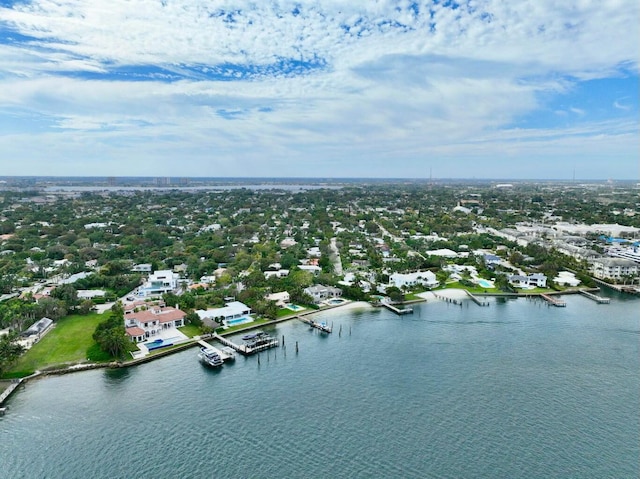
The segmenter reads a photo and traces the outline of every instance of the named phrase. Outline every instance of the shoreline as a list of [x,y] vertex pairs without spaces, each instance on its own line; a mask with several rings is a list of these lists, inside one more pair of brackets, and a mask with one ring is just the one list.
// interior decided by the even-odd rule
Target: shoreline
[[[28,380],[39,379],[48,376],[53,376],[97,369],[114,369],[134,367],[146,363],[189,349],[197,345],[199,340],[209,340],[213,338],[213,333],[193,336],[184,342],[174,346],[170,349],[164,350],[142,358],[123,361],[114,361],[103,363],[79,363],[61,368],[39,370],[32,375],[7,381],[20,381],[12,388],[13,384],[3,392],[0,403],[0,408],[4,404],[16,389],[18,385],[24,386]],[[348,300],[344,303],[335,305],[327,305],[319,309],[311,309],[293,314],[264,323],[246,326],[229,332],[217,333],[223,337],[257,329],[304,317],[340,309],[346,311],[350,311],[358,309],[375,309],[371,303],[364,301],[354,301]],[[460,301],[469,299],[467,290],[456,288],[445,288],[440,290],[423,292],[415,294],[421,299],[406,301],[402,304],[429,303],[435,301]],[[583,291],[592,292],[600,291],[600,288],[581,288],[564,291],[558,291],[527,293],[472,293],[477,296],[490,297],[501,297],[526,298],[539,297],[543,294],[550,295],[578,294]]]

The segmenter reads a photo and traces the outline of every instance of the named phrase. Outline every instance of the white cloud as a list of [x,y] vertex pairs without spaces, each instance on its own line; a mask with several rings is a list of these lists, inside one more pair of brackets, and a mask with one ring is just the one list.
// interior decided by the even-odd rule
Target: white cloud
[[[0,158],[20,157],[15,168],[49,158],[68,159],[69,165],[96,160],[95,172],[118,168],[120,158],[138,174],[148,173],[147,167],[166,170],[166,174],[200,174],[202,165],[212,160],[220,172],[273,174],[272,164],[300,175],[300,165],[309,160],[325,176],[338,164],[356,174],[374,163],[381,173],[394,170],[386,165],[397,157],[416,166],[427,157],[467,158],[485,155],[486,159],[557,152],[565,154],[578,145],[570,126],[562,130],[516,131],[508,125],[541,107],[543,94],[567,92],[573,81],[617,76],[621,67],[638,75],[638,3],[632,0],[603,2],[585,1],[564,4],[549,0],[509,2],[494,0],[462,2],[458,10],[430,3],[383,0],[376,2],[309,1],[245,2],[191,0],[141,1],[38,0],[0,9],[0,25],[34,40],[0,43],[0,122],[12,132],[0,137]],[[595,122],[592,129],[581,125],[593,151],[621,150],[608,140],[637,136],[637,132],[600,131],[604,124]],[[31,130],[9,124],[18,111],[41,116],[50,127]],[[303,74],[288,73],[277,65],[284,60],[314,62],[318,67]],[[567,118],[586,116],[584,104],[556,110]],[[137,81],[135,74],[153,66],[156,80]],[[215,81],[210,72],[225,70],[236,80]],[[613,105],[619,111],[633,113],[622,98]],[[623,153],[624,162],[637,156],[637,147]],[[177,168],[171,158],[182,155],[189,158]],[[163,72],[183,80],[168,82],[159,77]],[[115,78],[109,74],[121,67],[130,69]],[[131,163],[135,157],[156,159]]]

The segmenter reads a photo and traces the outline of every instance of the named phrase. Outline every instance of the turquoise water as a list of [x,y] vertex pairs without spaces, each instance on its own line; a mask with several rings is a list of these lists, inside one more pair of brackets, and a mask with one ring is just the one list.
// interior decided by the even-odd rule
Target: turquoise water
[[226,324],[229,326],[235,326],[237,325],[249,323],[254,321],[252,318],[248,317],[241,317],[243,318],[239,318],[228,320],[226,320]]
[[304,310],[305,308],[298,305],[292,304],[288,304],[287,303],[286,308],[291,310],[294,311]]
[[565,296],[567,308],[553,308],[538,300],[493,301],[487,309],[466,301],[462,307],[440,302],[414,306],[414,315],[399,316],[382,309],[349,312],[341,307],[314,317],[334,324],[333,334],[325,335],[295,319],[264,331],[285,338],[286,349],[279,348],[257,357],[239,357],[218,371],[199,366],[196,348],[134,368],[122,370],[97,370],[33,381],[10,398],[8,414],[0,420],[0,475],[10,478],[162,477],[349,478],[389,477],[400,478],[637,478],[640,471],[639,301],[616,296],[610,305],[599,305],[581,296]]
[[478,279],[477,282],[481,287],[486,288],[493,288],[493,283],[490,282],[484,279]]

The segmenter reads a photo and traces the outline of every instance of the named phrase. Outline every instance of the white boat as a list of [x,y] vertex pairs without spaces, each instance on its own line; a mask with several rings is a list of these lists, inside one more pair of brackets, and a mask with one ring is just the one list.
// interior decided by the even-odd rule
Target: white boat
[[198,356],[201,362],[206,365],[212,367],[219,367],[223,365],[223,361],[221,357],[216,350],[209,348],[201,347]]

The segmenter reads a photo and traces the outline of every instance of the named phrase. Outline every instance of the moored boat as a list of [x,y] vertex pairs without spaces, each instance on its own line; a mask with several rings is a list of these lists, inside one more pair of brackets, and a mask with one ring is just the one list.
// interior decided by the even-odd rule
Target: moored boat
[[206,365],[212,367],[219,367],[223,365],[223,361],[221,357],[218,352],[210,348],[201,347],[198,356],[201,362]]

